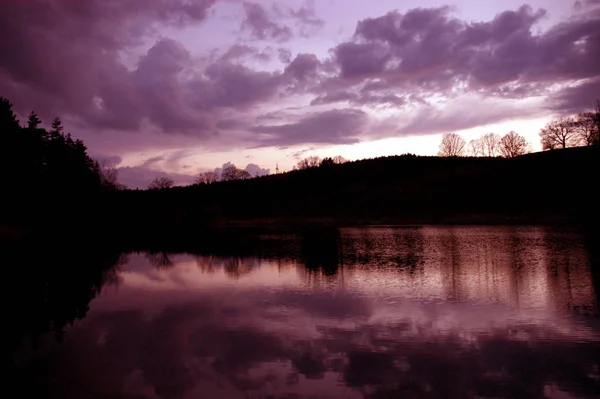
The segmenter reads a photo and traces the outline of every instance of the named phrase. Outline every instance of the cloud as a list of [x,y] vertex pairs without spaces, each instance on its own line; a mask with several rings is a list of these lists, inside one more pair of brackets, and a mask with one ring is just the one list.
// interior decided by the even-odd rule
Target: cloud
[[185,169],[185,165],[181,165],[182,160],[193,154],[184,149],[173,152],[169,154],[153,156],[145,160],[134,166],[122,166],[117,169],[119,182],[129,188],[134,189],[138,188],[143,189],[147,188],[151,181],[160,177],[167,177],[173,179],[176,185],[185,186],[193,183],[195,176],[188,174],[166,171],[171,171]]
[[281,42],[290,40],[293,36],[291,29],[287,26],[275,23],[261,4],[252,2],[244,2],[243,6],[245,14],[245,19],[242,23],[242,29],[249,31],[253,39],[262,40],[272,39]]
[[593,109],[598,99],[600,99],[600,78],[586,80],[576,85],[573,85],[566,88],[550,96],[548,101],[551,109],[556,110],[566,115],[577,113],[589,109]]
[[[257,165],[250,162],[243,170],[249,173],[250,177],[255,177],[266,176],[270,175],[270,169],[264,169]],[[235,164],[231,162],[226,162],[221,167],[215,168],[214,172],[218,179],[221,179],[222,173],[225,169],[233,167],[233,168],[237,168]]]
[[120,167],[117,169],[118,173],[118,179],[119,183],[124,184],[127,188],[134,189],[138,188],[141,189],[145,189],[155,178],[166,177],[173,179],[176,186],[183,186],[192,184],[194,180],[195,176],[178,173],[171,173],[140,165],[136,166],[132,166]]
[[516,118],[524,118],[533,117],[535,112],[540,112],[534,107],[524,107],[517,102],[512,101],[488,100],[485,106],[481,106],[483,99],[480,95],[469,95],[457,99],[449,100],[444,106],[434,105],[424,105],[414,110],[407,119],[402,121],[398,120],[396,124],[395,134],[404,135],[423,135],[457,131],[487,124],[491,121],[500,122]]
[[[29,108],[36,108],[48,118],[68,113],[88,117],[94,110],[94,96],[111,97],[111,107],[116,110],[122,102],[128,109],[134,108],[137,98],[128,96],[122,86],[130,85],[127,68],[120,62],[120,53],[131,49],[140,44],[161,25],[185,26],[203,21],[215,0],[126,0],[118,2],[108,2],[100,0],[79,1],[63,0],[37,0],[33,1],[4,1],[0,15],[0,52],[6,56],[0,57],[0,91],[19,107],[26,103]],[[122,128],[131,128],[135,126],[137,114],[123,122]]]
[[[377,18],[368,18],[358,22],[353,39],[333,48],[333,59],[339,73],[335,79],[324,82],[317,103],[326,103],[329,98],[343,98],[350,88],[368,87],[373,90],[395,90],[399,94],[414,93],[424,96],[431,95],[453,96],[465,92],[479,92],[491,95],[502,93],[517,96],[540,95],[540,85],[594,78],[599,75],[597,61],[600,57],[600,14],[590,13],[569,19],[540,33],[533,33],[533,26],[547,15],[544,10],[534,11],[530,6],[523,6],[517,10],[502,12],[488,22],[465,22],[453,17],[449,7],[410,10],[404,14],[395,11]],[[356,99],[356,94],[348,94],[348,100]]]
[[278,51],[278,57],[281,62],[285,64],[289,64],[291,61],[291,51],[288,49],[283,48],[279,48]]
[[335,103],[346,102],[355,105],[394,107],[398,108],[403,106],[409,102],[409,98],[414,100],[414,96],[401,96],[392,92],[383,92],[378,93],[373,91],[364,91],[341,90],[337,91],[333,91],[317,97],[311,101],[311,105],[322,105]]
[[279,125],[265,125],[252,127],[248,130],[257,133],[256,141],[261,146],[280,146],[310,143],[331,144],[350,144],[359,142],[357,137],[364,132],[369,122],[369,116],[363,111],[355,109],[335,109],[327,111],[310,114],[301,118],[298,122]]
[[[0,93],[13,101],[20,116],[34,108],[44,121],[59,116],[89,143],[91,150],[104,154],[113,146],[120,155],[169,142],[169,149],[176,145],[174,136],[182,143],[235,147],[355,143],[360,138],[381,136],[368,126],[382,108],[402,121],[400,134],[438,132],[446,122],[448,129],[475,127],[537,112],[539,116],[551,110],[562,115],[593,106],[598,90],[600,47],[600,12],[596,0],[581,1],[580,11],[560,23],[540,31],[538,25],[547,12],[526,6],[503,12],[486,21],[471,22],[458,19],[450,7],[420,8],[358,20],[353,37],[332,47],[327,58],[278,46],[294,36],[312,34],[324,25],[311,1],[290,7],[279,1],[272,7],[261,2],[235,1],[243,12],[243,28],[253,40],[266,40],[265,48],[242,41],[215,51],[209,57],[193,53],[176,40],[161,35],[200,25],[211,15],[216,0],[124,0],[120,2],[56,0],[5,1],[0,16],[0,53],[8,56],[0,58]],[[538,104],[517,116],[508,101],[547,97],[546,109]],[[473,96],[480,96],[479,109],[503,104],[494,110],[483,109],[476,115],[448,104],[469,102]],[[258,116],[289,105],[299,109],[269,121]],[[142,132],[137,138],[125,137],[124,132]],[[118,139],[96,138],[97,131]],[[102,148],[93,148],[96,143],[108,143]],[[271,64],[279,58],[279,71]]]
[[270,175],[270,169],[262,168],[258,165],[250,163],[251,164],[248,164],[244,170],[249,173],[252,177],[266,176]]
[[289,10],[291,17],[295,18],[300,29],[300,35],[304,37],[309,37],[317,33],[325,24],[325,20],[317,17],[315,7],[315,0],[308,0],[296,10],[292,9]]
[[314,81],[317,77],[318,69],[321,63],[315,54],[298,54],[285,68],[284,75],[289,76],[299,81],[303,82],[310,79]]
[[265,52],[261,52],[258,48],[242,44],[233,44],[218,60],[227,62],[232,61],[240,61],[247,58],[254,59],[263,62],[267,62],[271,60],[271,55]]
[[[35,2],[8,2],[0,18],[0,51],[11,56],[0,59],[0,91],[14,102],[18,112],[26,114],[33,108],[47,121],[58,115],[78,126],[92,130],[137,131],[147,123],[159,128],[162,133],[212,137],[216,132],[214,125],[221,110],[231,107],[243,109],[256,103],[268,101],[276,94],[281,82],[280,73],[256,71],[237,63],[238,58],[250,53],[262,60],[265,56],[253,48],[240,45],[231,47],[220,60],[208,65],[197,64],[182,43],[166,38],[158,39],[134,66],[125,66],[120,54],[132,51],[145,40],[151,37],[157,24],[182,26],[203,21],[213,1],[201,0],[191,1],[127,0],[111,6],[101,1],[77,2],[59,0],[54,2],[39,0]],[[28,14],[28,24],[20,23]]]
[[173,132],[206,131],[209,127],[208,117],[204,115],[192,106],[185,86],[180,83],[179,74],[186,69],[191,60],[190,55],[180,44],[172,40],[163,39],[155,44],[140,61],[137,69],[133,75],[138,94],[144,106],[144,116],[165,132]]

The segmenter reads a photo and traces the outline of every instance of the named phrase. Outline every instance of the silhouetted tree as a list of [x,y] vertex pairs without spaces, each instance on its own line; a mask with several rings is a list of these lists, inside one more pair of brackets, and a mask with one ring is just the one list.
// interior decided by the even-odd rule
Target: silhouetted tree
[[[93,201],[103,189],[100,167],[87,153],[87,149],[82,141],[73,139],[70,134],[63,134],[61,130],[52,134],[40,127],[40,121],[35,112],[31,112],[25,126],[20,126],[12,109],[12,105],[7,99],[0,99],[0,179],[6,188],[6,192],[3,197],[3,202],[9,204],[0,209],[0,217],[19,223],[47,223],[56,218],[73,221],[84,219],[75,215],[94,208]],[[44,206],[30,206],[31,198],[44,198]],[[69,201],[69,208],[63,207],[65,201]]]
[[7,98],[0,97],[0,133],[4,133],[13,132],[17,131],[20,127],[19,123],[17,119],[16,115],[13,110],[13,105]]
[[469,141],[468,148],[468,154],[471,156],[477,157],[482,156],[484,155],[483,142],[481,138],[479,139],[474,139]]
[[549,122],[539,133],[543,150],[550,150],[560,148],[565,148],[575,146],[577,142],[576,131],[577,123],[573,118],[568,117]]
[[300,169],[306,169],[310,168],[317,167],[319,166],[321,161],[319,157],[317,156],[310,156],[308,157],[300,160],[297,164],[297,168]]
[[213,171],[208,171],[206,172],[200,173],[196,178],[194,182],[194,184],[211,184],[219,181],[217,174]]
[[51,132],[55,134],[63,134],[64,130],[64,128],[60,119],[61,118],[56,117],[53,121],[51,127],[52,127],[52,131]]
[[224,181],[242,180],[249,179],[251,176],[247,171],[239,169],[233,165],[229,165],[223,169],[221,176],[221,180]]
[[500,151],[503,157],[508,158],[512,158],[518,156],[523,155],[529,152],[529,144],[524,137],[519,135],[516,132],[512,131],[502,137],[500,141]]
[[335,164],[343,164],[347,162],[348,162],[345,158],[339,155],[338,155],[334,157],[333,156],[333,160]]
[[586,112],[584,113],[579,113],[576,120],[575,133],[581,145],[585,146],[589,146],[593,145],[598,139],[598,132],[596,118],[596,113],[592,112]]
[[446,133],[442,136],[442,140],[440,144],[438,155],[440,156],[447,157],[460,156],[464,155],[466,145],[466,141],[462,137],[455,133]]
[[333,158],[329,157],[327,157],[322,160],[321,159],[320,167],[325,167],[335,165]]
[[159,190],[166,189],[170,188],[174,186],[174,180],[168,177],[158,177],[154,179],[153,179],[151,183],[149,184],[148,189],[153,190]]
[[115,191],[122,190],[126,189],[126,186],[118,182],[118,169],[114,166],[104,163],[99,166],[101,181],[102,186],[106,189],[110,191]]
[[595,115],[594,113],[595,129],[595,133],[593,136],[593,145],[600,145],[600,99],[597,100]]
[[500,146],[501,137],[497,134],[493,133],[489,133],[484,135],[481,139],[482,143],[482,149],[483,153],[482,156],[489,157],[496,157],[501,155]]
[[31,111],[28,118],[28,129],[37,129],[41,123],[42,122],[34,111]]

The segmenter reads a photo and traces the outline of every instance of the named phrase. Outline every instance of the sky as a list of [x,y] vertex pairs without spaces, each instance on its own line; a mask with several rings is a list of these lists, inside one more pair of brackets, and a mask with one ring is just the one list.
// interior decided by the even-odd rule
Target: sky
[[302,156],[341,156],[351,160],[401,154],[436,155],[442,133],[457,132],[467,140],[492,132],[502,135],[512,130],[528,138],[534,150],[540,150],[538,132],[549,120],[593,108],[600,93],[600,0],[533,0],[529,1],[439,0],[254,0],[0,0],[0,96],[10,99],[22,120],[33,109],[48,124],[56,115],[62,119],[67,131],[84,140],[92,157],[119,168],[119,180],[131,188],[144,187],[155,177],[171,176],[177,184],[190,184],[196,174],[230,163],[256,174],[290,170]]

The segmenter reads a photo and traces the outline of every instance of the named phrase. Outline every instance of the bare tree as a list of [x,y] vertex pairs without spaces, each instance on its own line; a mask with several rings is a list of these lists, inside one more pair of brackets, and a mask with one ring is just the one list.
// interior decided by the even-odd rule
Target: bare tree
[[333,156],[333,160],[335,164],[342,164],[348,162],[345,158],[339,155],[338,155],[334,157]]
[[469,141],[468,145],[467,152],[470,156],[477,157],[483,156],[484,154],[483,142],[481,138],[479,139],[474,139]]
[[594,114],[595,128],[595,133],[593,143],[595,145],[600,145],[600,99],[597,99],[596,108],[596,110]]
[[573,118],[568,117],[549,122],[539,133],[543,150],[550,150],[558,148],[565,148],[575,146],[577,142],[576,129],[577,124]]
[[99,166],[100,177],[102,186],[109,190],[122,190],[126,189],[126,186],[118,182],[118,169],[112,164],[107,164],[106,162],[102,162]]
[[233,165],[230,165],[223,169],[221,176],[221,180],[224,181],[242,180],[249,179],[251,176],[247,171],[239,169]]
[[195,178],[194,184],[210,184],[214,183],[218,181],[218,175],[213,171],[209,171],[201,173]]
[[464,154],[465,149],[466,145],[466,141],[462,137],[455,133],[445,133],[442,138],[439,149],[438,155],[446,157],[461,156]]
[[166,189],[170,188],[174,186],[174,180],[168,177],[158,177],[154,179],[153,179],[151,183],[149,184],[148,189],[153,190],[159,190]]
[[297,168],[300,169],[306,169],[320,166],[321,160],[318,156],[310,156],[308,157],[300,160],[297,164]]
[[575,122],[576,123],[575,130],[575,134],[579,141],[581,145],[585,146],[589,146],[594,145],[598,138],[599,131],[598,130],[596,118],[596,113],[590,112],[586,112],[584,113],[579,113]]
[[497,134],[493,133],[489,133],[482,136],[481,140],[482,142],[483,152],[482,156],[487,157],[496,157],[501,155],[500,146],[501,137]]
[[530,152],[530,146],[526,139],[515,132],[511,131],[500,139],[500,152],[504,158],[512,158],[518,156],[523,155]]

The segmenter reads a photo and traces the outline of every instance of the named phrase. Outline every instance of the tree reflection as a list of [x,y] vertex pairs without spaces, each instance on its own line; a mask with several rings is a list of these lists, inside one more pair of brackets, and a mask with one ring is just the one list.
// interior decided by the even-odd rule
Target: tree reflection
[[89,309],[89,302],[100,293],[106,284],[119,284],[118,268],[127,262],[127,257],[118,251],[105,248],[97,249],[75,244],[71,245],[58,244],[47,239],[42,242],[22,242],[7,248],[3,247],[0,251],[7,285],[8,299],[12,305],[7,308],[5,323],[8,326],[10,353],[14,354],[24,340],[30,340],[35,348],[40,344],[40,337],[45,333],[52,332],[58,340],[62,339],[65,329],[76,321],[85,317]]
[[173,267],[173,262],[170,257],[168,253],[163,251],[153,251],[151,252],[147,252],[145,256],[152,265],[158,269],[165,269]]
[[340,264],[339,233],[339,229],[324,229],[307,232],[303,234],[301,239],[302,251],[302,256],[301,260],[308,271],[313,272],[321,271],[325,276],[333,276],[337,274]]

